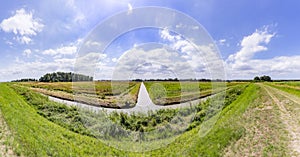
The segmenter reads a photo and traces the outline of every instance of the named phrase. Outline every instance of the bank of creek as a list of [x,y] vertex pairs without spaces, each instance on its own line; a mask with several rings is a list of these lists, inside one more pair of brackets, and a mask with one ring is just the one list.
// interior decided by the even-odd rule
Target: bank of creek
[[99,111],[105,111],[109,113],[114,111],[118,112],[131,113],[136,112],[146,113],[151,110],[153,111],[161,109],[172,108],[179,108],[191,106],[199,104],[199,102],[207,100],[210,96],[203,98],[191,101],[173,105],[163,106],[155,105],[150,98],[145,86],[144,83],[141,83],[138,96],[137,103],[134,108],[126,108],[120,109],[108,108],[92,106],[87,104],[74,101],[71,101],[58,98],[50,96],[48,96],[50,100],[68,105],[72,106],[76,106],[78,107],[87,109],[98,112]]

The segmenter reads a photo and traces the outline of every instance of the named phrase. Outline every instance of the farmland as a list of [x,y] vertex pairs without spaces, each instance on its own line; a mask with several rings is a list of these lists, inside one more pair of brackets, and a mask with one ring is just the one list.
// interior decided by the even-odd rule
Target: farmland
[[[108,107],[115,108],[128,108],[133,107],[137,101],[137,97],[140,84],[140,82],[122,82],[118,81],[114,82],[106,81],[98,81],[94,82],[56,82],[52,83],[38,82],[28,82],[20,83],[20,85],[28,87],[37,92],[47,95],[68,100],[73,100],[84,103],[96,106]],[[176,104],[193,100],[209,96],[236,85],[243,84],[238,82],[228,83],[227,84],[218,82],[213,83],[209,82],[179,82],[157,81],[153,81],[151,82],[145,82],[145,85],[154,104],[159,105],[169,105]],[[214,85],[214,89],[212,89],[212,85]]]
[[[220,88],[217,95],[193,107],[178,109],[166,109],[144,114],[128,114],[114,112],[110,114],[93,112],[51,101],[45,96],[40,94],[41,90],[67,93],[72,94],[74,90],[71,83],[43,83],[32,82],[28,83],[0,83],[0,102],[1,116],[6,123],[10,132],[1,137],[0,141],[10,141],[5,143],[11,152],[17,155],[28,156],[252,156],[298,156],[299,136],[290,136],[296,134],[299,129],[300,115],[295,109],[299,109],[300,101],[299,84],[295,82],[253,83],[227,83],[225,92],[224,87]],[[191,94],[201,98],[201,92],[212,91],[211,83],[184,82],[180,87],[177,82],[144,82],[150,96],[155,101],[155,97],[163,96],[167,98]],[[95,87],[98,92],[97,96],[103,94],[108,97],[112,94],[112,89],[101,82],[97,82]],[[138,93],[139,82],[132,82],[129,87],[122,84],[119,85],[124,87],[118,94]],[[86,82],[77,82],[82,88],[79,93],[92,97]],[[214,123],[209,132],[203,136],[202,127],[212,123]],[[155,95],[154,91],[162,87],[166,90],[159,95]],[[181,122],[188,123],[187,128],[180,128]],[[118,141],[127,141],[125,145]]]
[[228,83],[227,84],[222,82],[191,82],[187,81],[179,82],[165,82],[154,81],[150,82],[145,82],[145,85],[153,102],[158,105],[167,105],[179,103],[201,98],[206,97],[219,92],[226,89],[226,87],[231,87],[236,85],[243,84],[243,83],[236,82]]
[[73,100],[96,106],[108,107],[115,108],[121,108],[132,107],[136,103],[139,86],[140,83],[136,82],[120,82],[100,81],[94,82],[58,82],[54,83],[36,82],[27,82],[19,84],[27,87],[31,87],[31,89],[44,94],[68,100]]

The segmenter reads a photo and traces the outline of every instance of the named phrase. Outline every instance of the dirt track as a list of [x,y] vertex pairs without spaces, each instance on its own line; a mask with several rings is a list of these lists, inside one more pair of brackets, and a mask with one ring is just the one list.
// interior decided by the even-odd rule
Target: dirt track
[[10,146],[7,145],[11,142],[11,134],[6,123],[5,122],[1,114],[1,111],[0,113],[0,157],[11,156],[16,156],[13,152]]
[[299,111],[300,107],[300,98],[297,97],[293,95],[277,89],[269,86],[263,85],[262,86],[267,92],[277,106],[278,106],[281,111],[281,118],[286,127],[287,130],[289,134],[290,142],[289,146],[290,148],[293,152],[291,152],[291,156],[300,156],[300,115]]

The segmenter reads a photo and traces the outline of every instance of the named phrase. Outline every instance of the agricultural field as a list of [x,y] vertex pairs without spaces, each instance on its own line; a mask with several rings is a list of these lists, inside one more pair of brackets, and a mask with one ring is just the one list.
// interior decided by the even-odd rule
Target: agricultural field
[[[0,148],[6,150],[2,155],[25,156],[299,156],[299,136],[295,136],[299,130],[300,116],[298,111],[300,103],[300,95],[297,88],[285,88],[280,84],[274,83],[228,83],[224,92],[219,92],[213,97],[194,106],[180,109],[164,109],[146,114],[130,114],[114,112],[109,114],[102,112],[95,113],[91,111],[69,106],[51,101],[45,95],[41,95],[39,90],[31,90],[34,88],[52,90],[72,89],[69,83],[21,83],[0,83],[0,95],[1,125],[4,121],[8,129],[0,134]],[[184,88],[189,87],[181,93],[192,93],[200,88],[204,91],[212,89],[209,83],[199,83],[196,88],[194,82],[186,82],[185,87],[178,88],[178,84],[170,82],[158,84],[167,88],[165,96],[178,96]],[[150,94],[155,82],[145,82]],[[204,134],[201,128],[213,124],[208,132]],[[127,89],[131,89],[129,93],[140,84],[136,83]],[[179,128],[188,121],[186,128]],[[81,86],[86,86],[84,82],[79,82]],[[99,83],[98,87],[104,87],[104,84]],[[125,145],[118,141],[127,141]],[[126,93],[126,89],[119,93]]]
[[222,91],[228,88],[232,87],[236,85],[244,84],[245,83],[235,82],[228,83],[222,82],[200,82],[194,81],[196,82],[183,81],[179,82],[157,81],[154,81],[150,82],[145,82],[145,85],[153,102],[158,105],[168,105],[180,103],[189,101],[209,96]]
[[[137,101],[137,97],[140,84],[139,82],[121,82],[99,81],[94,82],[54,82],[50,83],[40,82],[25,82],[20,84],[24,86],[31,87],[32,90],[51,96],[68,100],[72,100],[92,105],[105,107],[118,108],[126,108],[133,107]],[[154,104],[159,105],[168,105],[177,104],[209,96],[236,85],[242,84],[244,83],[234,82],[229,83],[221,82],[183,82],[161,81],[155,81],[151,82],[145,82],[145,85]],[[214,86],[214,89],[211,87]]]
[[288,81],[286,82],[274,82],[271,84],[275,87],[281,87],[281,89],[295,89],[300,90],[300,81]]
[[94,82],[51,82],[53,83],[45,82],[28,82],[20,83],[21,86],[31,87],[32,90],[51,96],[68,100],[76,101],[96,106],[108,107],[115,108],[124,108],[133,107],[137,100],[137,96],[140,83],[136,82],[123,82],[98,81]]

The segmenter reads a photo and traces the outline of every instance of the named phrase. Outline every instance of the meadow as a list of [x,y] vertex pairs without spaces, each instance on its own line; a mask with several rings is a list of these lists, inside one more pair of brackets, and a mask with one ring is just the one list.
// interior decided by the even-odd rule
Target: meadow
[[[32,89],[32,84],[0,83],[0,105],[1,115],[8,126],[12,136],[5,144],[12,149],[16,156],[252,156],[298,156],[290,145],[292,140],[289,131],[286,127],[286,123],[290,123],[289,119],[283,119],[281,108],[275,100],[285,102],[287,98],[291,101],[285,109],[290,112],[293,119],[297,120],[299,114],[295,110],[299,104],[293,101],[300,99],[299,84],[292,86],[287,83],[288,88],[283,84],[273,83],[233,83],[227,84],[226,91],[224,88],[213,97],[195,106],[181,109],[166,109],[146,114],[129,114],[115,112],[110,114],[94,112],[50,101],[47,97]],[[156,86],[169,86],[164,95],[171,96],[178,96],[178,86],[170,81]],[[178,129],[178,125],[186,119],[190,120],[186,128],[182,130]],[[189,87],[186,93],[193,93],[198,87]],[[211,88],[208,83],[200,86],[205,91]],[[146,85],[150,93],[154,83]],[[211,125],[211,129],[204,133],[203,128]],[[165,144],[163,139],[173,141]],[[189,86],[194,83],[187,82],[185,86]],[[0,136],[5,141],[9,137]],[[293,122],[290,126],[298,127]],[[57,88],[67,88],[58,85]],[[127,144],[117,142],[121,140]],[[170,128],[171,123],[174,127]],[[162,131],[158,129],[166,129]]]

